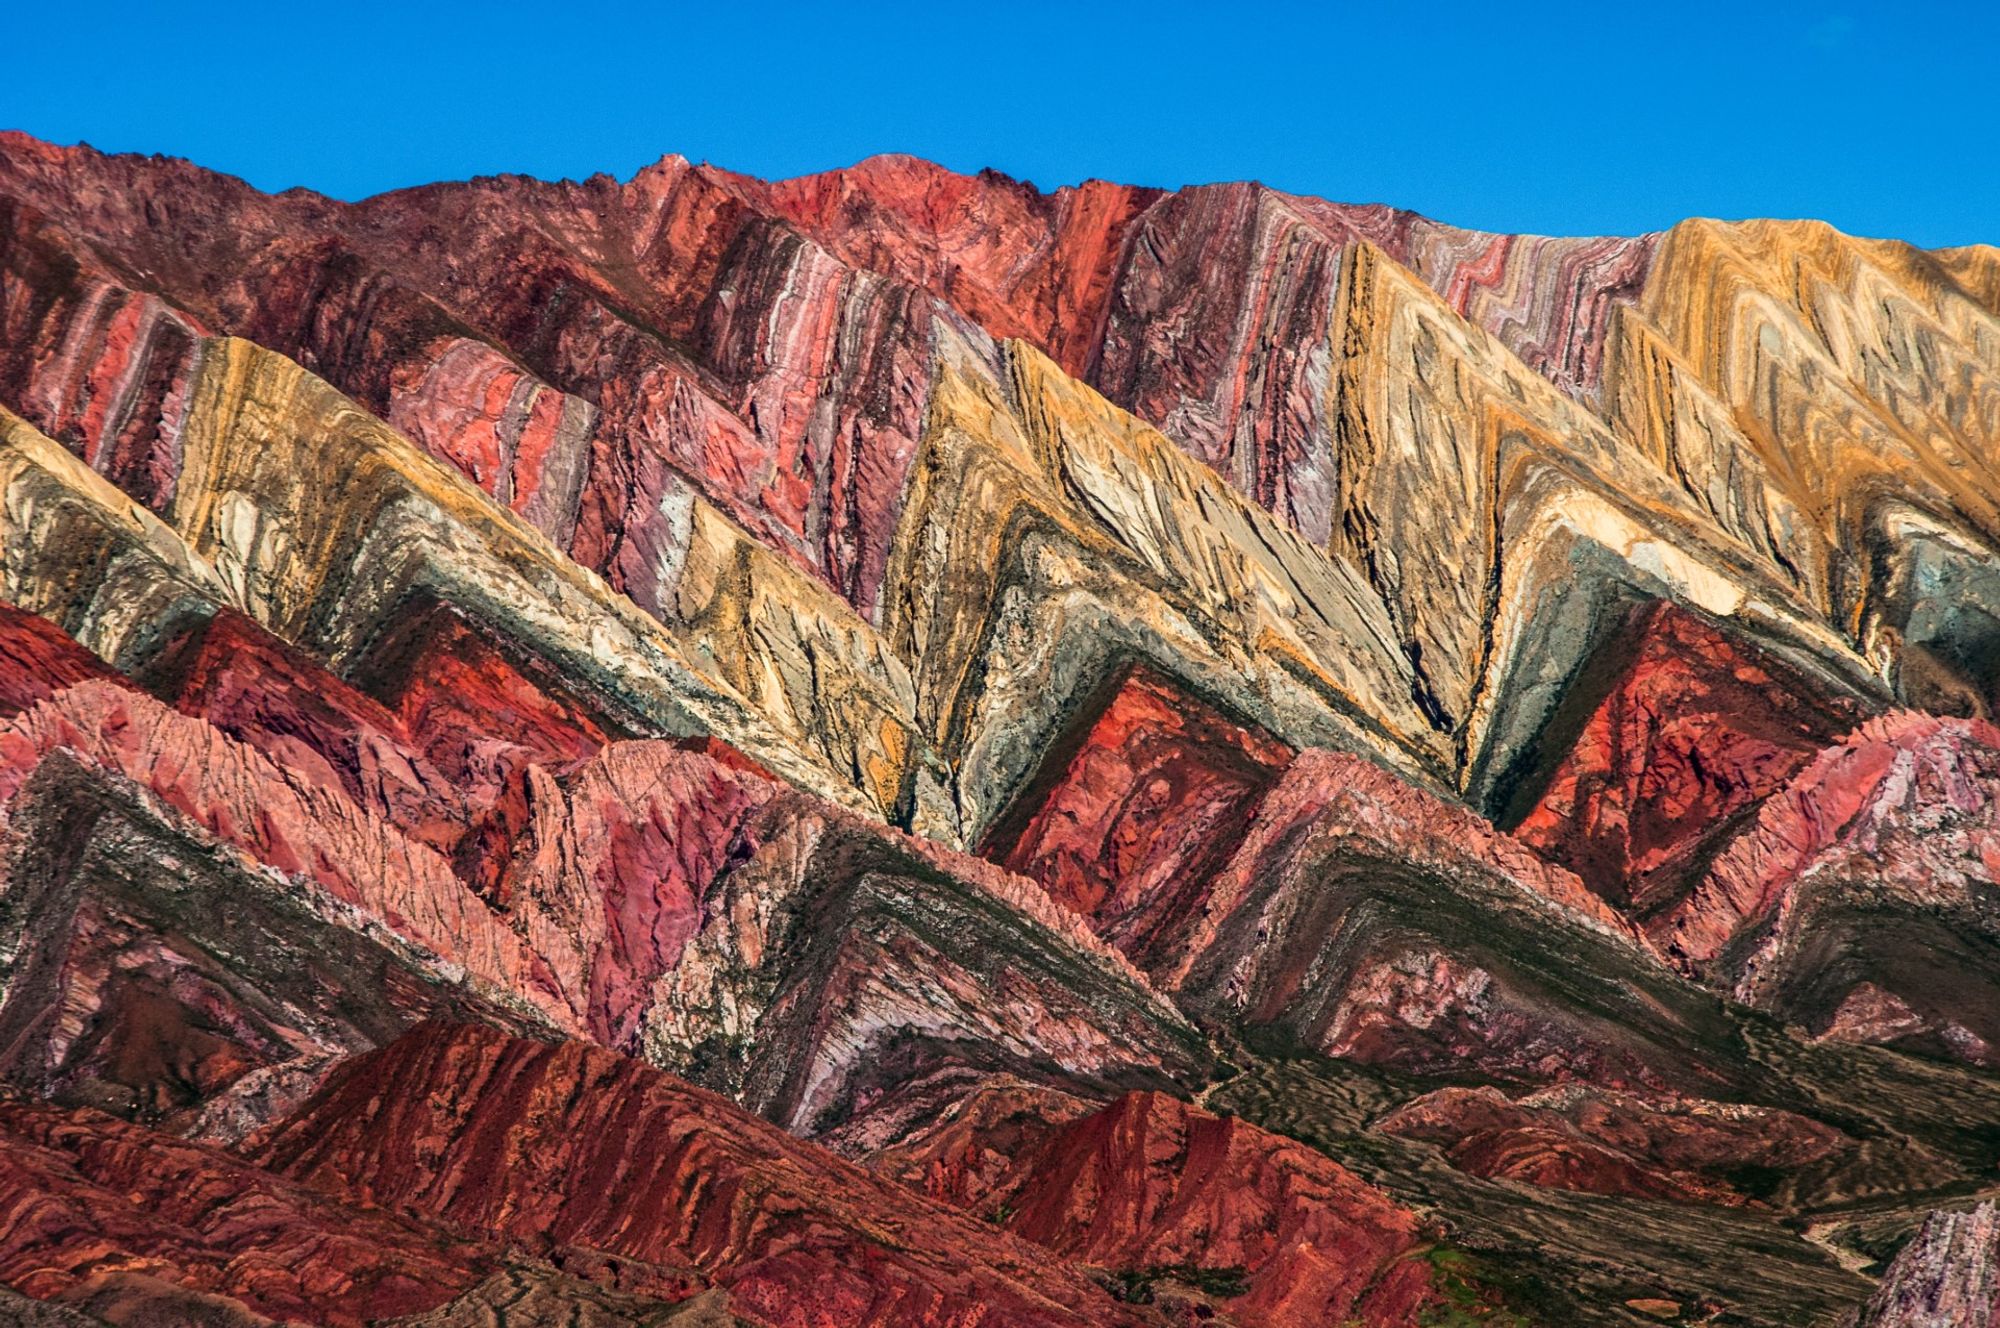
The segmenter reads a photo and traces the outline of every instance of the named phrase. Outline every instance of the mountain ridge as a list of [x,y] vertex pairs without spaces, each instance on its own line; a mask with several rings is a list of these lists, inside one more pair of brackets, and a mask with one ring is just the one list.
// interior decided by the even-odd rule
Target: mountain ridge
[[[1985,980],[2000,843],[2000,250],[1921,251],[1808,224],[1688,222],[1636,239],[1509,237],[1237,184],[1155,192],[1096,182],[1056,192],[896,157],[768,184],[666,157],[626,181],[486,177],[345,202],[0,134],[0,661],[0,889],[0,1080],[22,1105],[11,1199],[116,1235],[0,1253],[72,1271],[12,1283],[101,1315],[186,1294],[234,1299],[244,1315],[337,1316],[340,1259],[273,1296],[212,1270],[261,1236],[147,1223],[65,1159],[169,1146],[206,1185],[265,1184],[307,1208],[270,1245],[348,1230],[371,1198],[258,1142],[336,1128],[353,1157],[403,1157],[404,1220],[453,1225],[458,1253],[404,1265],[396,1321],[479,1322],[507,1295],[635,1324],[677,1302],[751,1324],[827,1323],[814,1280],[841,1276],[857,1322],[1243,1324],[1833,1322],[1931,1209],[1991,1192],[2000,992]],[[690,1112],[757,1194],[793,1165],[882,1173],[755,1273],[674,1270],[676,1243],[631,1245],[632,1200],[570,1193],[561,1220],[505,1205],[461,1230],[452,1205],[475,1137],[687,1094],[689,1082],[735,1104]],[[692,1169],[645,1222],[767,1230]],[[563,1064],[551,1106],[513,1124],[480,1065]],[[913,1272],[897,1234],[937,1204],[986,1206],[994,1240],[938,1236]],[[1778,1122],[1799,1146],[1733,1171],[1717,1161],[1738,1121]],[[314,1114],[384,1064],[408,1091],[347,1121]],[[646,1140],[608,1131],[606,1168],[654,1166]],[[1393,1214],[1394,1249],[1348,1239],[1362,1213]],[[934,1280],[954,1241],[988,1281]],[[1064,1306],[1019,1289],[1037,1260]]]

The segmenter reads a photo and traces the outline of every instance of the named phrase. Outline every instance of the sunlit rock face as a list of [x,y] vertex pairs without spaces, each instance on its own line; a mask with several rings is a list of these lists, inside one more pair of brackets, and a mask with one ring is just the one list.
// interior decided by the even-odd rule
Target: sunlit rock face
[[0,1315],[47,1323],[897,1325],[1724,1324],[1979,1322],[1991,1277],[1981,1209],[1954,1215],[2000,1168],[2000,730],[2000,252],[1856,240],[1814,223],[1688,222],[1648,237],[1496,236],[1239,183],[1164,191],[1097,182],[1056,190],[898,157],[773,183],[667,157],[626,181],[487,178],[350,203],[0,134],[0,1086]]

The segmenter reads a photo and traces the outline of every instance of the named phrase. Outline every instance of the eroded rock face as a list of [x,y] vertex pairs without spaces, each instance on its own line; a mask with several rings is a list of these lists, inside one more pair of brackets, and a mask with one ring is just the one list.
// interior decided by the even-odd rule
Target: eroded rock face
[[1723,851],[1662,936],[1679,955],[1731,985],[1736,998],[1782,1013],[1822,1037],[1897,1045],[1991,1065],[2000,1036],[2000,998],[1987,978],[1986,958],[1995,942],[1992,889],[2000,874],[2000,731],[1980,720],[1947,720],[1901,712],[1864,725],[1809,763]]
[[[1090,1281],[973,1219],[939,1208],[797,1141],[726,1102],[614,1054],[571,1043],[553,1047],[464,1026],[428,1025],[334,1077],[303,1111],[251,1142],[251,1157],[274,1171],[341,1198],[372,1203],[507,1240],[549,1239],[653,1263],[690,1265],[725,1287],[738,1310],[779,1326],[841,1322],[863,1325],[941,1324],[969,1315],[991,1324],[1122,1324],[1136,1321]],[[698,1206],[673,1200],[693,1192],[706,1196]]]
[[1931,1214],[1883,1275],[1882,1284],[1861,1315],[1858,1328],[1989,1328],[2000,1321],[2000,1208],[1988,1201],[1966,1211],[1941,1211]]
[[1059,751],[1048,764],[1049,786],[1023,795],[1032,816],[1018,830],[1003,826],[989,839],[987,854],[1038,881],[1059,903],[1090,920],[1092,927],[1143,965],[1151,956],[1154,938],[1172,934],[1199,905],[1201,889],[1266,791],[1293,756],[1291,749],[1261,733],[1232,723],[1209,707],[1142,672],[1118,677],[1111,697],[1068,754]]
[[[906,1080],[949,1066],[1067,1076],[1108,1090],[1199,1078],[1209,1056],[1198,1035],[1110,949],[1021,878],[869,823],[781,785],[725,749],[663,740],[616,741],[588,759],[520,765],[519,812],[490,849],[489,888],[476,890],[421,833],[438,828],[404,802],[359,806],[385,765],[448,805],[470,805],[473,794],[412,752],[405,722],[337,684],[321,689],[266,637],[221,622],[202,640],[243,640],[243,650],[172,654],[182,704],[214,712],[263,751],[123,685],[95,678],[71,685],[0,729],[0,796],[14,840],[6,897],[12,964],[5,1017],[34,1040],[14,1044],[12,1075],[43,1090],[129,1114],[237,1134],[309,1090],[333,1059],[377,1045],[428,1013],[481,1014],[504,1027],[551,1026],[637,1050],[734,1092],[777,1119],[829,1129]],[[977,998],[990,989],[1010,993],[998,1007]]]
[[[1245,1028],[1275,1030],[1328,1054],[1420,1071],[1475,1064],[1490,1074],[1539,1080],[1577,1075],[1614,1082],[1655,1080],[1693,1070],[1684,1054],[1670,1050],[1678,1015],[1660,1023],[1626,987],[1630,979],[1667,976],[1650,945],[1573,877],[1473,816],[1356,758],[1312,751],[1301,755],[1264,799],[1238,847],[1212,881],[1203,908],[1173,942],[1152,974],[1190,1008]],[[1594,996],[1550,999],[1551,982],[1571,987],[1586,973]]]
[[[1580,685],[1570,705],[1589,708],[1562,759],[1512,833],[1572,871],[1628,913],[1653,916],[1669,905],[1712,847],[1825,745],[1865,718],[1864,709],[1842,696],[1822,701],[1804,680],[1684,611],[1660,603],[1641,612],[1639,619],[1606,649],[1609,678]],[[1554,725],[1548,744],[1568,737]]]
[[[1239,184],[1166,193],[1099,182],[1055,192],[898,158],[774,184],[668,158],[626,182],[490,179],[347,203],[0,136],[0,659],[0,1066],[22,1112],[69,1110],[79,1157],[20,1181],[49,1248],[6,1265],[102,1320],[321,1321],[362,1237],[245,1156],[342,1190],[354,1166],[441,1260],[434,1277],[382,1246],[382,1310],[418,1322],[788,1322],[1393,1324],[1465,1312],[1586,1326],[1655,1313],[1776,1325],[1856,1305],[1890,1224],[1991,1179],[1997,1013],[1992,709],[2000,695],[2000,482],[1993,471],[2000,256],[1854,240],[1810,224],[1692,222],[1636,240],[1491,236]],[[273,1205],[268,1233],[147,1205],[173,1179]],[[179,1160],[124,1190],[109,1156],[155,1146]],[[1286,1136],[1185,1105],[1227,1100]]]
[[1411,1256],[1425,1237],[1417,1218],[1325,1156],[1235,1119],[1220,1118],[1160,1094],[1134,1094],[1072,1120],[1072,1104],[997,1084],[974,1096],[938,1134],[888,1154],[878,1163],[1036,1243],[1098,1267],[1211,1290],[1232,1322],[1248,1325],[1322,1323],[1405,1324],[1436,1299],[1427,1263]]
[[[371,1319],[430,1308],[481,1279],[493,1264],[493,1252],[386,1213],[358,1211],[215,1149],[187,1143],[86,1110],[0,1101],[0,1212],[0,1277],[37,1300],[82,1293],[88,1303],[109,1292],[89,1279],[107,1270],[154,1279],[186,1291],[226,1297],[257,1316],[359,1327]],[[122,1299],[141,1289],[126,1284]]]
[[7,832],[0,864],[0,949],[6,978],[0,1002],[0,1075],[33,1094],[212,1137],[232,1138],[302,1099],[335,1060],[386,1041],[426,1014],[481,1018],[506,1028],[540,1027],[532,1010],[380,926],[354,906],[287,881],[217,842],[111,770],[60,751],[45,760],[5,807]]
[[163,644],[137,675],[152,690],[184,713],[204,718],[219,730],[254,747],[288,770],[316,777],[418,841],[450,855],[461,842],[476,807],[464,786],[435,766],[400,717],[241,614],[224,608],[211,617],[189,621],[177,637]]
[[10,718],[72,684],[89,679],[118,677],[117,673],[47,620],[0,602],[0,718]]

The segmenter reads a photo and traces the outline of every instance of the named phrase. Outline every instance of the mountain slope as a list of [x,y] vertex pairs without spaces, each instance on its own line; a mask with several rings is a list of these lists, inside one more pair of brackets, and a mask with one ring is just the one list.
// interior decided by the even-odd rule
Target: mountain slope
[[[0,1282],[107,1322],[179,1313],[258,1321],[1009,1324],[1829,1324],[1857,1305],[1926,1213],[1992,1190],[2000,736],[2000,254],[1851,239],[1816,224],[1694,221],[1636,239],[1497,236],[1237,183],[1166,192],[1096,182],[1058,191],[894,157],[773,183],[667,157],[627,181],[488,178],[342,202],[0,134],[0,1044],[12,1227]],[[1937,1236],[1896,1275],[1948,1281],[1962,1241]],[[162,1206],[176,1184],[218,1197],[210,1216]]]

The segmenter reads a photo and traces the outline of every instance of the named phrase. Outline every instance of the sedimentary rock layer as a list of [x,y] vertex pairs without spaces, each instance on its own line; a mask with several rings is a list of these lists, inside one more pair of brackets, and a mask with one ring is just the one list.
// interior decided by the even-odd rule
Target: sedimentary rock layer
[[575,1045],[550,1046],[465,1026],[428,1025],[337,1074],[300,1113],[251,1142],[251,1156],[276,1172],[351,1201],[364,1201],[504,1239],[548,1238],[650,1263],[690,1265],[729,1289],[733,1305],[775,1325],[945,1323],[969,1316],[990,1324],[1131,1323],[1111,1297],[1087,1280],[973,1219],[929,1206],[750,1117],[728,1103],[616,1055]]
[[[1692,222],[1630,240],[1495,236],[1246,185],[1055,190],[893,158],[774,184],[669,157],[624,182],[485,179],[348,202],[0,135],[0,1049],[9,1213],[0,1281],[93,1318],[610,1324],[1229,1325],[1829,1321],[1856,1305],[1922,1214],[1984,1190],[2000,1161],[1994,1138],[2000,671],[2000,255],[1983,247],[1930,254],[1809,224]],[[1938,1228],[1902,1263],[1943,1287],[1976,1241]]]

